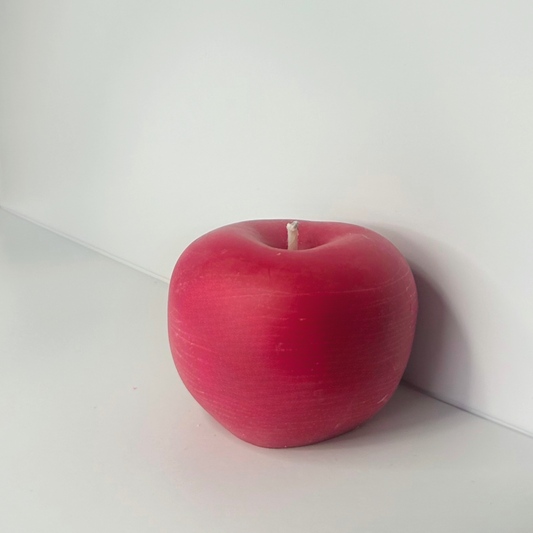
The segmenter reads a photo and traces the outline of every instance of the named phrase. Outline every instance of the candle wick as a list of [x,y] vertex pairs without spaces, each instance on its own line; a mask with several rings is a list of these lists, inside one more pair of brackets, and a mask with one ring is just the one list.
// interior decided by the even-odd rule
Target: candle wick
[[288,250],[298,250],[298,228],[299,224],[296,220],[291,223],[288,223],[286,227],[287,227],[288,237]]

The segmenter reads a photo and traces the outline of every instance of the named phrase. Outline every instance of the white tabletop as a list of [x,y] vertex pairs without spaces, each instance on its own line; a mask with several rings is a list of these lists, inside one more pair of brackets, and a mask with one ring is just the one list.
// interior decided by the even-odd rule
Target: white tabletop
[[0,531],[8,533],[182,532],[281,533],[287,532],[530,533],[533,529],[533,440],[402,386],[384,410],[359,430],[316,446],[285,450],[263,450],[237,440],[204,413],[184,389],[173,366],[166,335],[166,284],[0,210],[0,414],[1,428],[0,465]]

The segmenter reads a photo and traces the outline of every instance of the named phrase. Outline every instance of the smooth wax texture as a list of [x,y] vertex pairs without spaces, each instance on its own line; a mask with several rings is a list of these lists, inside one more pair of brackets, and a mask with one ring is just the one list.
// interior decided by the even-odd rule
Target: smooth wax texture
[[390,242],[378,234],[362,227],[343,223],[302,221],[299,227],[300,240],[298,251],[287,251],[287,220],[266,220],[237,223],[212,231],[192,243],[179,258],[172,276],[169,295],[169,338],[174,361],[184,384],[201,406],[233,434],[250,443],[271,448],[299,446],[321,441],[349,431],[366,421],[385,405],[397,387],[407,363],[413,340],[418,305],[415,283],[407,261]]

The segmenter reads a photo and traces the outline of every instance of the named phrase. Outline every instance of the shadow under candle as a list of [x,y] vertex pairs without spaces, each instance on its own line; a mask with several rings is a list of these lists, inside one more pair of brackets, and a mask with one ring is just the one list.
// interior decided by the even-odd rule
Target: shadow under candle
[[451,250],[437,242],[418,234],[409,237],[407,232],[389,228],[372,228],[391,240],[408,259],[416,282],[419,304],[417,326],[410,359],[403,377],[403,382],[386,406],[370,420],[354,430],[322,444],[328,447],[343,447],[356,444],[357,439],[367,441],[375,436],[400,432],[404,436],[421,431],[445,430],[448,426],[443,419],[458,420],[457,413],[443,403],[437,406],[427,395],[447,399],[439,394],[441,380],[448,382],[453,373],[453,393],[455,397],[468,397],[471,376],[470,367],[470,347],[467,336],[444,291],[436,281],[442,273],[441,254],[447,254],[449,260],[456,261]]

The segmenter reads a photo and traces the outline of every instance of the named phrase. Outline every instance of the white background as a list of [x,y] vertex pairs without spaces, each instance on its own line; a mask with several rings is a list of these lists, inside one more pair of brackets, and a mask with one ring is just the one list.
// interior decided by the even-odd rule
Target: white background
[[531,533],[533,522],[533,440],[402,386],[376,417],[355,431],[313,446],[276,450],[258,448],[237,439],[206,414],[181,383],[169,353],[166,322],[168,285],[0,210],[0,416],[2,437],[0,459],[0,532],[5,533],[325,533]]
[[532,214],[533,172],[533,4],[528,1],[282,1],[235,1],[3,0],[0,4],[0,205],[167,280],[176,259],[190,240],[221,224],[252,218],[334,219],[367,225],[389,237],[409,259],[417,276],[421,305],[419,331],[407,379],[440,398],[533,434],[533,287]]

